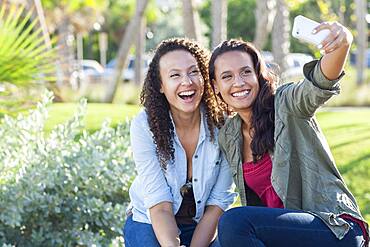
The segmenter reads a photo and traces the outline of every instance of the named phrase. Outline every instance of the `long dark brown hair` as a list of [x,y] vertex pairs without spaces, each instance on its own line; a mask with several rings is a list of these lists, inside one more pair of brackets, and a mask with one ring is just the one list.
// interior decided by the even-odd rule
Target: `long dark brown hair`
[[[251,123],[252,139],[251,146],[254,162],[261,158],[266,152],[272,152],[274,148],[274,120],[275,116],[274,103],[275,91],[277,78],[272,71],[268,70],[261,54],[251,43],[240,40],[230,39],[232,40],[225,41],[215,48],[210,59],[209,66],[209,77],[211,81],[215,80],[215,62],[218,56],[229,51],[236,51],[245,52],[249,54],[252,60],[257,77],[260,89],[252,108],[252,116]],[[226,103],[220,94],[216,96],[220,108],[222,108],[225,113],[229,115],[231,112]],[[213,89],[214,91],[214,86],[212,84]]]
[[174,149],[173,145],[174,129],[170,116],[170,109],[169,104],[164,94],[160,92],[161,85],[160,70],[159,64],[161,57],[169,52],[176,50],[184,50],[190,53],[196,60],[202,76],[204,80],[204,92],[200,103],[204,106],[208,129],[212,140],[214,140],[214,127],[220,128],[223,123],[222,109],[218,108],[213,90],[208,77],[208,70],[209,52],[195,42],[185,38],[173,38],[161,42],[156,49],[148,70],[141,93],[140,98],[141,103],[144,107],[148,117],[148,121],[150,129],[153,134],[153,138],[160,163],[163,169],[166,169],[167,162],[174,159]]

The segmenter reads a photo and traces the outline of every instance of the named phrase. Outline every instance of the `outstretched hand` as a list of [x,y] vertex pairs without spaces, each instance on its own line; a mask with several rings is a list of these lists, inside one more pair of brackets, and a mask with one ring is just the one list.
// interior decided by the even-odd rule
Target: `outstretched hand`
[[325,54],[331,53],[339,48],[344,47],[349,47],[351,44],[353,40],[353,36],[349,30],[338,22],[323,22],[313,30],[313,33],[316,33],[322,30],[326,29],[330,31],[330,32],[326,38],[318,45],[318,48]]

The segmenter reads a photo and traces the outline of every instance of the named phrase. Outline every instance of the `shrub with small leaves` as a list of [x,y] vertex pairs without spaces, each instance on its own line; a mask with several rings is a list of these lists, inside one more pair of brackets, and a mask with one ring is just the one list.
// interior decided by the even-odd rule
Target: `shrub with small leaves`
[[42,102],[38,104],[37,109],[31,111],[26,115],[20,115],[15,118],[5,116],[0,123],[0,245],[31,246],[98,246],[121,245],[122,240],[121,236],[125,213],[125,209],[128,203],[128,188],[135,173],[129,145],[129,126],[127,121],[112,129],[107,121],[103,124],[101,129],[91,134],[84,130],[82,124],[86,106],[86,100],[82,100],[79,108],[73,119],[54,128],[49,135],[44,132],[44,124],[47,117],[47,106],[51,103],[52,94],[47,91]]

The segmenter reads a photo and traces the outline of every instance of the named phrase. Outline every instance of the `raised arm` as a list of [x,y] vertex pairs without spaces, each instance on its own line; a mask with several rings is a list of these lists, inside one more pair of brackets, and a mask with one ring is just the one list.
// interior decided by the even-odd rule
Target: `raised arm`
[[294,115],[301,117],[312,117],[317,109],[333,96],[339,94],[340,90],[338,82],[343,74],[343,68],[347,58],[350,46],[353,40],[353,37],[349,30],[337,22],[330,23],[328,22],[323,22],[315,30],[317,32],[324,29],[328,29],[330,32],[326,39],[317,47],[322,51],[323,55],[319,62],[316,60],[306,64],[303,69],[305,80],[298,83],[284,85],[277,90],[276,96],[280,111],[287,111]]
[[324,22],[319,25],[314,31],[318,32],[322,30],[326,29],[330,30],[328,37],[323,41],[319,47],[324,53],[324,54],[321,60],[321,69],[325,77],[330,80],[334,80],[338,78],[342,72],[346,60],[348,55],[349,50],[353,40],[353,36],[349,30],[338,22]]

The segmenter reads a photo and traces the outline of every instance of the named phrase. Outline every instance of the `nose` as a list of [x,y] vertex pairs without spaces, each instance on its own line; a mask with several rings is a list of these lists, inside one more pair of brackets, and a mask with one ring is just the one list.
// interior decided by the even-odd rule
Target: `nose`
[[239,75],[235,76],[235,79],[233,84],[235,85],[233,86],[240,87],[241,87],[245,85],[245,81],[240,77],[242,76]]
[[181,85],[185,85],[189,84],[189,85],[193,84],[193,83],[190,77],[188,76],[190,75],[185,75],[182,79]]

